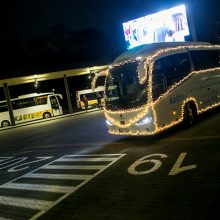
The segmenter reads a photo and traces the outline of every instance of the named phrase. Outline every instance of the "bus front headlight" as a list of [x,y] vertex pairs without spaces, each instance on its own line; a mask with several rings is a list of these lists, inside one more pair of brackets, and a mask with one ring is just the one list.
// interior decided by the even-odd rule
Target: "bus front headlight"
[[108,120],[106,118],[106,124],[110,126],[113,124]]
[[138,122],[137,121],[136,125],[139,125],[137,126],[151,123],[152,119],[152,117],[148,116],[150,117],[146,117],[142,119]]

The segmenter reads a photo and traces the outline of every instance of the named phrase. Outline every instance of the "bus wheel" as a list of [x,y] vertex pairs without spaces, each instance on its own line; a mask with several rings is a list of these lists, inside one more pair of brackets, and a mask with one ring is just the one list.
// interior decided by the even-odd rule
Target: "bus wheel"
[[193,103],[188,102],[184,107],[184,111],[183,118],[184,124],[187,126],[191,126],[195,124],[197,115],[197,112],[195,104]]
[[51,113],[47,112],[46,111],[43,115],[43,118],[46,119],[51,117]]
[[1,122],[1,127],[6,127],[10,126],[10,122],[7,120],[5,120]]

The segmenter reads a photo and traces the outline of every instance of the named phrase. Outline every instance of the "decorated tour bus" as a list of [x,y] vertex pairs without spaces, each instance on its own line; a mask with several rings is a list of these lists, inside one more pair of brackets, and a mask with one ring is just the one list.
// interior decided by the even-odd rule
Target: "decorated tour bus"
[[104,112],[109,130],[110,134],[131,135],[152,135],[158,133],[182,122],[191,125],[195,122],[196,117],[200,114],[219,105],[220,105],[220,46],[210,44],[203,42],[174,42],[170,43],[161,43],[145,45],[138,47],[126,52],[118,57],[112,65],[106,70],[105,93],[105,103]]
[[[34,94],[30,94],[19,96],[18,98],[12,99],[11,100],[12,107],[15,121],[15,124],[34,120],[39,119],[45,119],[54,116],[62,115],[63,113],[62,108],[60,104],[60,99],[62,99],[63,98],[61,94],[47,93],[32,93]],[[0,101],[0,121],[1,127],[6,127],[10,125],[11,125],[9,113],[7,103],[6,101]]]

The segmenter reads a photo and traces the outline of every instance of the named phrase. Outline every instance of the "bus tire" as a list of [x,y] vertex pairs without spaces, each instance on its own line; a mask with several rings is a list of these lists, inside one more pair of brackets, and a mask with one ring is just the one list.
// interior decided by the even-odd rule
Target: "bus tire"
[[1,127],[6,127],[10,126],[10,122],[7,120],[5,120],[1,122]]
[[184,125],[188,127],[193,126],[195,124],[197,116],[197,111],[196,106],[194,102],[187,102],[184,107],[183,118]]
[[51,113],[50,112],[46,112],[43,114],[43,118],[46,119],[51,117]]

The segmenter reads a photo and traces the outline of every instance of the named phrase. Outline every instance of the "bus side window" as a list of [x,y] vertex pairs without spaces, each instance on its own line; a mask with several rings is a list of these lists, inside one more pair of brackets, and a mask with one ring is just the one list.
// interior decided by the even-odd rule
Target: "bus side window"
[[191,71],[190,63],[188,53],[181,53],[179,54],[178,54],[167,56],[156,61],[154,65],[153,76],[153,100],[155,100],[163,93],[173,85],[181,80],[188,75]]
[[8,111],[8,107],[6,102],[2,102],[4,103],[0,103],[0,112],[4,112]]
[[166,83],[162,68],[161,67],[161,60],[157,60],[154,64],[153,71],[153,86],[152,90],[153,94],[153,100],[155,100],[166,91]]
[[220,67],[220,51],[218,50],[193,50],[195,51],[190,51],[194,66],[194,70],[196,71],[201,70],[212,68]]
[[23,108],[23,103],[22,99],[20,100],[15,100],[11,102],[12,106],[13,111],[14,110]]
[[38,96],[40,97],[36,97],[35,100],[35,105],[43,105],[47,104],[47,96]]
[[24,108],[29,107],[35,106],[35,103],[34,98],[30,97],[32,98],[27,98],[23,99],[22,107]]
[[178,82],[188,75],[191,71],[190,63],[188,53],[181,53],[179,54],[171,55],[164,58],[163,57],[162,64],[162,68],[164,69],[164,73],[166,80],[167,84],[167,88],[169,88],[174,84]]

